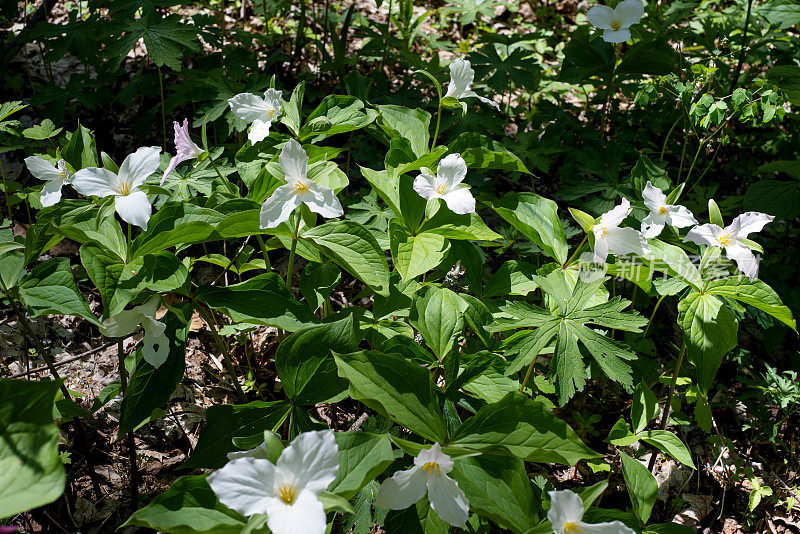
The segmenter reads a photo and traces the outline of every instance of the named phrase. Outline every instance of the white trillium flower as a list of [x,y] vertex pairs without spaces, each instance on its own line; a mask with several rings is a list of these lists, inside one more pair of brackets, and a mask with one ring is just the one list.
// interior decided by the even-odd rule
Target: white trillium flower
[[584,504],[579,495],[570,490],[548,491],[551,501],[551,506],[547,516],[551,524],[554,534],[635,534],[635,531],[618,521],[599,523],[586,523],[582,521],[584,510]]
[[411,469],[398,472],[382,483],[374,505],[378,507],[396,510],[405,509],[419,501],[427,492],[431,507],[442,520],[453,526],[464,528],[468,518],[469,504],[463,492],[456,481],[446,475],[453,470],[453,462],[447,454],[443,453],[439,444],[435,443],[430,449],[420,451],[414,460],[414,465]]
[[171,158],[160,182],[162,184],[179,163],[191,159],[195,159],[202,155],[205,151],[192,141],[189,134],[188,119],[185,118],[182,125],[178,122],[174,120],[174,140],[176,148],[176,155]]
[[144,327],[144,333],[142,355],[145,360],[155,368],[160,367],[167,359],[169,352],[169,340],[165,334],[166,324],[156,319],[156,314],[160,306],[160,297],[156,295],[141,305],[129,310],[125,310],[104,321],[100,327],[101,334],[107,337],[123,337],[135,331],[140,324]]
[[257,514],[266,514],[268,527],[273,534],[325,534],[326,520],[323,505],[318,497],[333,481],[339,468],[338,448],[332,430],[304,432],[296,437],[282,453],[275,464],[266,459],[246,456],[235,459],[208,476],[207,480],[213,491],[224,505],[248,517]]
[[630,27],[634,24],[638,23],[644,16],[644,6],[640,0],[623,0],[614,8],[604,5],[597,5],[591,8],[587,13],[587,17],[590,23],[597,28],[604,30],[603,34],[603,38],[606,42],[615,43],[620,43],[628,41],[631,38]]
[[456,58],[449,64],[450,76],[450,80],[445,97],[452,97],[458,100],[465,98],[473,97],[477,98],[482,102],[491,105],[499,110],[499,105],[495,102],[487,98],[480,96],[470,89],[473,82],[475,73],[469,61],[461,58]]
[[642,222],[641,231],[645,238],[653,238],[659,235],[666,224],[677,228],[682,228],[699,224],[689,210],[683,206],[668,204],[666,196],[660,189],[654,186],[648,181],[642,193],[645,206],[651,211]]
[[237,116],[252,125],[248,138],[252,144],[264,140],[269,134],[271,123],[281,115],[281,108],[284,104],[281,92],[275,89],[268,89],[263,98],[251,93],[241,93],[227,100],[232,111]]
[[694,227],[688,233],[684,240],[698,244],[724,248],[727,257],[734,261],[740,271],[751,279],[756,279],[758,272],[758,260],[748,246],[740,241],[752,233],[761,231],[765,225],[771,222],[775,216],[757,212],[746,212],[735,218],[731,224],[723,228],[715,224],[705,224]]
[[602,215],[599,222],[592,227],[595,240],[593,262],[598,263],[605,263],[609,250],[618,255],[623,255],[634,253],[641,255],[649,253],[650,249],[644,236],[638,231],[632,228],[624,228],[618,227],[631,211],[630,202],[623,198],[620,204]]
[[440,160],[435,176],[424,173],[419,174],[414,181],[413,188],[418,194],[427,200],[434,198],[440,198],[444,200],[450,210],[457,214],[465,214],[475,212],[475,201],[467,185],[461,184],[467,175],[467,166],[460,154],[451,154]]
[[308,156],[300,144],[292,138],[284,146],[279,157],[279,163],[285,175],[287,183],[277,188],[262,206],[260,213],[260,228],[273,228],[288,220],[293,210],[301,204],[306,204],[310,209],[326,218],[333,218],[343,215],[343,208],[333,189],[318,184],[313,180],[307,179],[307,172]]
[[124,221],[146,230],[152,209],[146,194],[139,187],[157,170],[160,164],[160,147],[152,146],[139,148],[132,154],[126,157],[116,174],[108,169],[92,167],[79,170],[73,177],[73,186],[81,195],[102,197],[114,196],[116,211]]
[[27,167],[33,176],[41,180],[46,181],[42,189],[40,199],[43,206],[46,207],[54,205],[60,201],[62,196],[62,187],[70,182],[70,176],[67,170],[65,161],[61,158],[55,166],[50,162],[39,156],[31,156],[24,159]]

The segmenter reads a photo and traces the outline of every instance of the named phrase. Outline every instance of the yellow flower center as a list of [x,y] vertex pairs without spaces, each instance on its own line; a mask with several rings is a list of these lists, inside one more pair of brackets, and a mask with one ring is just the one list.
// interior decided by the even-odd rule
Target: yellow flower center
[[726,247],[731,244],[733,239],[731,235],[730,234],[726,234],[718,238],[719,244]]
[[436,186],[435,191],[438,194],[443,194],[445,193],[447,189],[446,185],[442,184],[440,184]]
[[661,207],[658,213],[661,215],[666,215],[668,212],[667,208],[665,207]]
[[608,233],[608,230],[604,227],[601,226],[601,237],[606,237]]
[[295,189],[298,194],[307,192],[309,189],[307,185],[303,182],[299,180],[294,184]]
[[271,117],[273,117],[276,112],[276,110],[271,108],[267,110],[267,114]]
[[576,523],[570,522],[566,522],[563,528],[563,532],[566,534],[581,534],[582,530],[583,529],[580,529]]
[[427,472],[429,476],[435,473],[436,475],[440,474],[440,468],[438,463],[432,462],[426,462],[422,467],[423,470]]
[[120,184],[119,191],[121,195],[126,196],[130,194],[131,190],[130,184],[126,183],[128,182],[124,182]]
[[295,500],[296,496],[296,492],[294,486],[290,485],[283,485],[279,487],[279,498],[285,503],[291,505]]
[[619,31],[621,27],[621,23],[619,19],[615,18],[611,20],[611,26],[614,31]]

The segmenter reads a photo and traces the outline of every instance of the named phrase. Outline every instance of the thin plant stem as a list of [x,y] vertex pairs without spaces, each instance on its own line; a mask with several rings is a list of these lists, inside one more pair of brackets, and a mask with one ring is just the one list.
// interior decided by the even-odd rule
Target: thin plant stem
[[585,243],[587,242],[588,238],[588,232],[584,237],[583,239],[575,250],[571,257],[563,264],[562,268],[565,268],[569,266],[575,258]]
[[663,161],[664,156],[667,144],[674,130],[678,123],[683,117],[682,113],[675,121],[672,125],[667,134],[664,140],[660,154],[659,161]]
[[523,392],[526,385],[532,372],[533,367],[535,362],[538,355],[535,355],[528,367],[526,374],[520,387],[520,392]]
[[262,236],[260,234],[256,234],[256,238],[260,247],[265,264],[265,269],[269,272],[273,271],[270,260],[269,261],[268,251]]
[[740,45],[740,50],[737,64],[728,94],[732,94],[736,88],[743,64],[746,49],[745,45],[749,26],[750,23],[753,0],[748,0],[748,5]]
[[238,196],[239,192],[238,192],[233,184],[223,176],[217,167],[215,162],[213,158],[209,155],[208,159],[211,165],[215,171],[218,176],[227,187],[230,193],[234,195],[234,196]]
[[434,136],[433,135],[432,141],[431,150],[435,149],[440,127],[440,122],[442,111],[442,101],[440,96],[439,100],[437,112],[437,118]]
[[[134,432],[131,430],[127,433],[126,440],[129,451],[129,477],[131,506],[134,511],[138,506],[138,476],[137,459]],[[124,338],[119,338],[117,345],[117,351],[121,391],[124,398],[128,385],[127,376],[127,372],[125,364],[124,343]]]
[[660,305],[663,300],[667,295],[662,295],[657,301],[651,314],[648,320],[648,322],[642,336],[642,339],[646,337],[655,315]]
[[163,150],[166,151],[167,141],[166,119],[164,94],[163,79],[162,71],[159,65],[157,68],[159,81],[159,85],[161,106],[162,132]]
[[223,356],[233,386],[242,402],[247,402],[246,396],[241,386],[238,381],[235,368],[228,346],[221,337],[217,329],[216,324],[209,309],[200,303],[196,303],[196,308],[209,327],[213,337]]
[[[666,428],[673,399],[684,356],[688,346],[684,342],[678,357],[676,361],[672,379],[668,395],[661,420],[658,426],[658,430],[663,430]],[[652,471],[657,454],[653,453],[649,461],[648,470]]]
[[13,231],[13,221],[10,204],[8,191],[8,187],[6,177],[2,163],[2,161],[0,158],[0,174],[2,177],[3,186],[4,190],[4,194],[5,204],[9,220]]
[[298,215],[293,234],[289,257],[288,262],[286,280],[286,286],[289,291],[291,291],[295,259],[297,240],[299,230],[300,222],[300,217],[298,213]]

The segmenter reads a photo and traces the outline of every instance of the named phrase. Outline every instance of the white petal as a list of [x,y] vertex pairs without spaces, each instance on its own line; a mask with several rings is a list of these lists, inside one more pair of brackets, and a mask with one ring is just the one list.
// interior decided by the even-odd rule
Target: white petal
[[413,185],[414,190],[423,198],[428,199],[439,196],[435,190],[435,177],[429,174],[421,173],[415,179]]
[[595,27],[599,29],[608,30],[612,28],[611,22],[615,14],[613,9],[605,5],[596,5],[589,9],[586,15],[590,23]]
[[188,158],[192,158],[197,157],[203,153],[203,150],[195,143],[190,138],[188,126],[188,119],[185,119],[182,125],[175,121],[174,124],[174,140],[177,153],[185,156]]
[[415,466],[408,470],[396,472],[391,478],[387,479],[381,484],[378,495],[375,502],[376,507],[395,510],[405,509],[419,501],[425,494],[427,490],[427,473],[418,467]]
[[457,482],[451,478],[443,474],[435,474],[428,477],[428,495],[432,509],[437,513],[442,520],[453,526],[464,528],[469,514],[469,504],[463,492],[458,486]]
[[325,491],[330,484],[335,479],[339,466],[339,456],[333,430],[305,432],[296,437],[282,453],[277,462],[278,469],[285,473],[291,473],[297,489],[303,488],[315,494]]
[[607,240],[609,249],[613,251],[616,255],[624,255],[632,253],[643,255],[649,252],[649,246],[646,240],[640,232],[632,228],[615,227],[607,230],[606,240]]
[[554,532],[561,533],[565,523],[569,522],[576,523],[580,521],[584,512],[584,505],[582,500],[578,494],[570,490],[562,490],[558,491],[548,491],[551,502],[551,506],[547,516],[552,526]]
[[160,159],[161,147],[152,146],[150,147],[142,147],[138,149],[133,153],[126,157],[119,169],[118,175],[121,182],[128,183],[131,189],[135,188],[144,183],[149,176],[156,172],[160,164]]
[[94,196],[103,197],[118,194],[120,181],[118,176],[114,173],[106,169],[93,167],[77,170],[72,179],[72,185],[79,193],[85,196]]
[[640,0],[624,0],[616,6],[615,11],[617,17],[621,24],[622,28],[627,28],[639,22],[644,15],[644,6]]
[[631,210],[629,201],[625,198],[623,198],[620,204],[615,207],[601,216],[601,219],[599,224],[607,230],[611,228],[616,227],[627,217]]
[[457,214],[465,214],[475,212],[475,200],[468,188],[460,184],[456,189],[453,189],[444,194],[442,197],[450,210]]
[[163,175],[160,182],[162,186],[164,182],[178,164],[194,157],[184,154],[179,153],[171,158]]
[[115,208],[117,212],[124,221],[140,227],[146,231],[149,219],[152,212],[152,208],[146,194],[140,189],[136,189],[127,195],[121,195],[115,196]]
[[727,257],[736,262],[738,269],[752,280],[756,278],[758,273],[758,260],[750,249],[741,243],[736,243],[725,248],[726,254]]
[[650,181],[648,181],[645,186],[642,192],[644,203],[651,211],[659,211],[660,208],[667,206],[666,201],[666,195],[658,188],[652,185]]
[[281,114],[281,108],[284,103],[281,91],[270,88],[265,93],[265,101],[268,107],[268,110],[273,110],[269,115],[270,120],[276,120]]
[[263,204],[260,211],[260,228],[273,228],[288,220],[293,210],[301,204],[300,198],[295,193],[295,187],[291,184],[287,184],[277,188],[267,200]]
[[667,223],[676,228],[682,228],[690,226],[697,225],[698,223],[692,213],[685,207],[681,205],[670,205],[668,208]]
[[60,170],[51,163],[40,156],[31,156],[25,158],[24,161],[31,174],[38,179],[47,181],[54,180],[62,180],[63,176]]
[[444,183],[448,190],[462,182],[466,176],[467,172],[467,166],[460,154],[449,154],[440,161],[437,169],[436,176],[438,180]]
[[590,524],[579,521],[574,521],[577,528],[574,532],[579,532],[582,534],[635,534],[635,531],[625,525],[620,521]]
[[611,30],[604,30],[603,37],[604,41],[611,43],[621,43],[626,42],[631,39],[631,35],[630,30],[626,28],[623,28],[617,31]]
[[248,134],[248,138],[251,143],[254,144],[261,141],[266,138],[269,134],[270,129],[271,125],[271,121],[259,119],[253,120],[252,126]]
[[275,467],[269,460],[252,458],[241,458],[232,461],[208,476],[207,480],[210,486],[221,502],[226,506],[247,516],[266,513],[272,498],[272,487],[275,471]]
[[607,259],[609,248],[608,240],[604,237],[600,237],[596,231],[595,234],[595,242],[593,254],[593,263],[605,263]]
[[251,93],[242,93],[227,100],[233,113],[240,118],[249,123],[266,116],[271,108],[264,99]]
[[653,238],[661,234],[666,222],[667,215],[662,215],[656,211],[651,213],[643,219],[641,227],[642,235],[646,238]]
[[247,458],[268,459],[268,453],[266,447],[266,442],[263,442],[262,444],[252,449],[244,451],[236,451],[228,453],[227,456],[228,460],[231,461],[240,458]]
[[169,354],[169,340],[165,333],[166,326],[164,323],[148,317],[141,321],[145,331],[143,340],[142,355],[145,360],[155,368],[159,368],[166,360]]
[[464,92],[468,90],[474,79],[474,72],[469,61],[461,58],[456,58],[451,62],[449,67],[450,73],[450,82],[445,96],[450,96],[459,99]]
[[438,465],[440,472],[446,475],[452,471],[453,463],[449,455],[448,455],[442,451],[440,445],[436,442],[431,448],[421,450],[419,454],[415,457],[414,462],[415,466],[422,468],[426,463],[434,463]]
[[298,142],[291,138],[284,146],[279,156],[280,165],[285,175],[286,182],[289,183],[301,179],[307,178],[307,164],[309,159],[306,152]]
[[478,95],[473,93],[474,94],[470,96],[474,96],[484,103],[493,106],[496,110],[500,110],[498,103],[492,100]]
[[102,335],[108,337],[122,337],[134,332],[142,321],[142,316],[138,308],[128,310],[123,310],[114,316],[103,321],[99,329]]
[[314,493],[307,491],[301,491],[292,504],[287,504],[279,499],[270,499],[267,511],[267,524],[270,530],[274,534],[325,534],[326,528],[326,519],[323,506]]
[[746,212],[736,217],[729,228],[737,239],[747,238],[749,234],[761,231],[765,225],[774,220],[774,216],[758,212]]
[[326,218],[335,218],[343,215],[343,208],[333,189],[328,188],[317,184],[309,180],[308,191],[301,199],[309,208],[312,211],[321,215]]
[[54,205],[60,201],[62,197],[62,191],[63,181],[59,178],[50,181],[44,184],[41,193],[40,200],[43,206],[46,207]]
[[692,242],[699,245],[720,246],[718,238],[723,233],[723,229],[715,224],[703,224],[690,229],[683,241],[686,242]]

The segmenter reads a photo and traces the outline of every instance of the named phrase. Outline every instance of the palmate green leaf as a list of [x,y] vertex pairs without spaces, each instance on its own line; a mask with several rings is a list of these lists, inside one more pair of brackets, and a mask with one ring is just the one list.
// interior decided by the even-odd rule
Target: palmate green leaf
[[377,123],[390,138],[398,136],[408,140],[414,154],[419,158],[429,152],[431,115],[427,112],[419,109],[413,109],[395,105],[377,105],[379,118]]
[[623,475],[631,502],[632,502],[635,515],[639,518],[642,524],[646,524],[650,516],[658,494],[658,486],[654,476],[650,472],[650,471],[637,460],[620,451]]
[[10,133],[19,125],[19,121],[15,120],[4,120],[9,116],[23,109],[28,106],[20,101],[11,101],[0,103],[0,133]]
[[732,311],[722,303],[717,296],[710,294],[702,294],[696,291],[692,291],[678,303],[678,323],[683,330],[688,359],[696,367],[698,383],[703,391],[708,391],[725,354],[737,345],[738,337],[738,323]]
[[585,445],[574,431],[563,421],[554,416],[542,403],[535,401],[518,392],[511,392],[497,402],[486,406],[477,412],[475,416],[465,421],[454,433],[450,442],[451,446],[478,450],[486,453],[497,454],[504,450],[513,455],[526,461],[572,465],[583,459],[597,458],[601,456]]
[[468,304],[454,292],[448,289],[431,286],[425,286],[414,295],[409,313],[409,322],[418,330],[428,346],[441,362],[455,347],[459,337],[464,334],[464,313]]
[[53,421],[53,409],[55,397],[59,389],[59,382],[0,379],[0,516],[7,518],[54,501],[64,492],[65,472],[58,453],[59,431]]
[[774,317],[796,331],[796,323],[790,309],[784,305],[780,298],[770,286],[758,279],[751,280],[745,276],[740,275],[711,281],[705,289],[708,293],[731,298],[755,307]]
[[531,241],[538,246],[549,256],[562,264],[566,262],[568,250],[564,229],[558,216],[556,203],[532,193],[511,193],[501,199],[491,203],[487,202],[499,215]]
[[191,24],[183,23],[181,15],[173,14],[163,16],[154,12],[145,12],[142,17],[117,20],[118,33],[122,34],[117,41],[107,47],[107,52],[111,57],[112,64],[118,66],[139,39],[143,39],[148,54],[157,66],[167,66],[176,71],[181,70],[181,59],[185,49],[199,51],[201,46],[198,40],[196,27]]
[[361,431],[335,432],[336,441],[339,451],[339,468],[336,478],[329,487],[329,491],[347,499],[351,499],[368,483],[385,470],[394,462],[395,458],[388,434],[372,434]]
[[246,518],[224,506],[208,484],[205,476],[184,476],[175,481],[167,491],[159,495],[147,506],[133,513],[122,526],[140,526],[170,534],[239,534],[247,522]]
[[312,138],[316,141],[324,139],[333,135],[360,129],[372,123],[379,114],[373,109],[365,108],[364,103],[356,97],[348,95],[327,95],[318,106],[306,119],[300,133],[300,141]]
[[350,383],[350,396],[374,410],[420,436],[435,442],[446,442],[447,432],[437,397],[434,393],[429,371],[397,354],[387,354],[370,351],[363,351],[350,354],[334,354],[335,359],[340,375]]
[[22,131],[22,134],[27,138],[35,140],[43,140],[48,139],[57,135],[64,129],[62,128],[56,128],[52,121],[49,119],[44,119],[39,125],[35,125]]
[[69,259],[64,257],[54,258],[36,266],[21,279],[18,289],[21,299],[33,317],[45,314],[57,314],[77,316],[99,325],[98,321],[90,309],[87,301],[80,291],[72,275]]
[[394,219],[389,222],[389,234],[392,257],[395,267],[405,281],[411,280],[439,266],[447,254],[450,248],[450,243],[446,238],[434,233],[420,233],[413,235],[399,219]]

